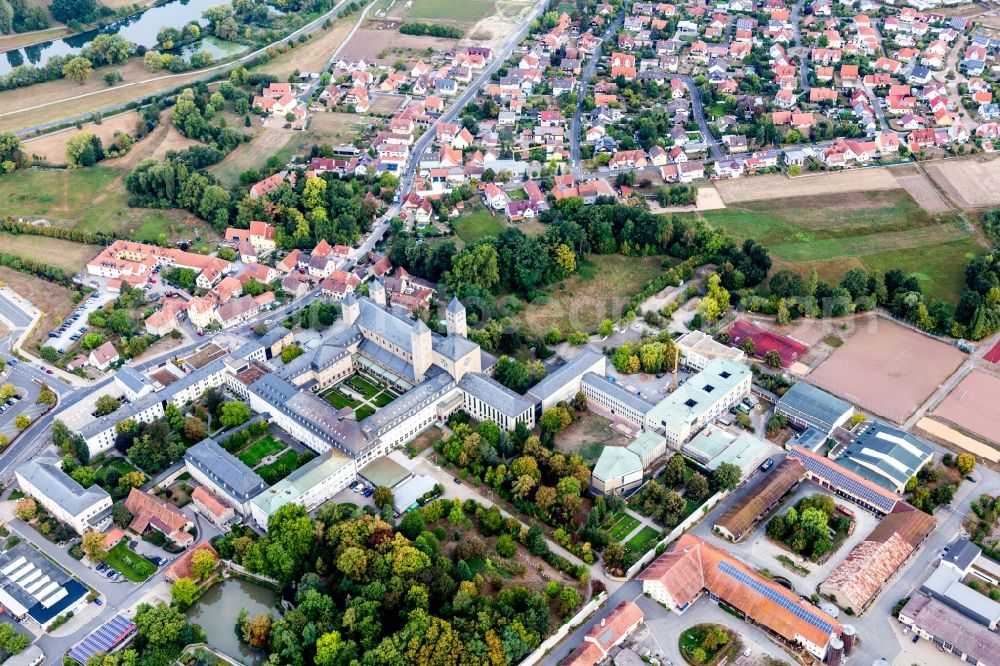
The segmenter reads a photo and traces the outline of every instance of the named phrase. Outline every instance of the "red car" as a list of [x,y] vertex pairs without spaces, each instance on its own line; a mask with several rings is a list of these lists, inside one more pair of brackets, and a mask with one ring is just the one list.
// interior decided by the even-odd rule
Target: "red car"
[[45,369],[46,374],[52,375],[53,373],[53,371],[52,370],[47,368],[46,371]]

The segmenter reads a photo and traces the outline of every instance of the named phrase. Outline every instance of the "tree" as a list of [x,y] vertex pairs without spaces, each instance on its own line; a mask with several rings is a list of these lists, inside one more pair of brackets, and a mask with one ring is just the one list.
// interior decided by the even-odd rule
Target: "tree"
[[88,79],[93,75],[93,67],[91,62],[86,58],[78,56],[69,60],[63,67],[62,71],[64,78],[82,85]]
[[9,382],[5,382],[4,384],[0,385],[0,401],[5,402],[10,399],[17,395],[17,390],[13,383]]
[[219,421],[222,426],[228,428],[234,427],[242,424],[249,420],[251,413],[250,407],[241,402],[229,401],[222,404],[220,408],[220,412]]
[[73,21],[81,23],[88,23],[92,21],[97,17],[98,11],[98,7],[95,0],[53,0],[50,6],[50,10],[54,18],[58,21],[65,23],[69,23]]
[[104,157],[101,141],[97,136],[89,132],[79,132],[71,137],[67,143],[65,154],[67,163],[70,168],[79,168],[93,166]]
[[95,404],[95,408],[97,416],[102,416],[113,413],[115,411],[120,408],[121,404],[117,399],[110,395],[105,394],[98,398]]
[[181,611],[168,605],[161,601],[155,606],[145,603],[139,605],[134,616],[134,621],[141,636],[153,647],[164,647],[177,644],[181,635],[187,624],[186,618]]
[[32,420],[31,416],[24,414],[20,414],[15,417],[14,423],[15,427],[19,430],[23,430],[31,424]]
[[771,277],[768,284],[771,294],[778,297],[785,298],[803,295],[807,292],[801,276],[797,272],[786,269],[775,272]]
[[262,648],[268,645],[273,625],[270,614],[260,613],[249,619],[241,626],[241,635],[244,641],[256,648]]
[[685,484],[685,497],[689,500],[696,503],[701,501],[707,497],[709,492],[709,487],[708,482],[705,476],[695,471]]
[[973,455],[969,453],[962,453],[957,456],[955,461],[956,467],[960,474],[964,476],[970,474],[973,470],[975,466],[975,459]]
[[498,539],[496,546],[497,553],[504,557],[512,557],[516,552],[516,545],[512,537],[507,534],[502,534]]
[[214,553],[208,549],[202,549],[196,551],[192,557],[191,566],[191,571],[198,581],[204,581],[208,577],[218,564],[218,559]]
[[15,508],[15,515],[21,520],[27,522],[33,519],[37,513],[37,505],[34,499],[29,497],[25,497],[17,501]]
[[171,589],[171,597],[174,603],[178,608],[183,610],[189,608],[197,599],[199,595],[199,588],[193,581],[188,578],[183,577],[176,580]]
[[335,631],[331,631],[320,636],[316,642],[316,654],[314,659],[316,666],[334,666],[337,662],[344,649],[344,643],[339,632]]
[[96,472],[93,468],[83,465],[73,470],[70,476],[84,488],[88,488],[96,483]]
[[598,330],[599,334],[603,339],[611,335],[614,329],[612,319],[604,319],[600,324]]
[[107,555],[105,534],[93,531],[87,531],[82,538],[82,548],[88,558],[93,562],[103,562]]
[[283,363],[287,364],[304,353],[302,348],[294,343],[284,348],[281,352],[281,359]]
[[392,490],[389,487],[379,486],[375,488],[372,499],[377,508],[383,509],[386,507],[392,507],[394,498]]
[[185,438],[191,442],[199,442],[207,437],[208,431],[207,426],[203,420],[195,416],[190,416],[185,419],[183,430]]
[[664,485],[668,488],[672,488],[681,484],[684,479],[684,472],[686,465],[683,457],[679,454],[674,454],[666,463],[662,476]]
[[721,490],[734,490],[739,483],[741,476],[741,470],[737,465],[730,463],[721,463],[713,474],[713,481],[716,487]]
[[769,366],[773,368],[780,368],[782,364],[781,358],[779,354],[776,350],[769,350],[765,355],[763,361]]

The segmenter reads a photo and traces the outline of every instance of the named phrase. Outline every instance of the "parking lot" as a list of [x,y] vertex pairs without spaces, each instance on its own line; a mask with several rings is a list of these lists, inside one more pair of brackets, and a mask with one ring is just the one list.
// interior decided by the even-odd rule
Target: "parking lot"
[[109,301],[114,300],[115,295],[103,290],[100,290],[81,303],[73,313],[68,316],[60,326],[49,333],[48,345],[56,349],[59,353],[63,353],[84,334],[87,328],[87,319],[90,313],[97,310]]

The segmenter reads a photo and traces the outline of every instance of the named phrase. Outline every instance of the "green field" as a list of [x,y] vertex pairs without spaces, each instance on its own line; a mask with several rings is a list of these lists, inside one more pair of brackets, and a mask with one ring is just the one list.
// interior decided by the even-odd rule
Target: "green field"
[[454,224],[457,235],[467,244],[471,244],[484,238],[499,235],[504,227],[503,221],[498,217],[491,215],[487,210],[481,210],[476,212],[456,218]]
[[951,214],[930,214],[924,211],[904,189],[872,192],[789,198],[742,203],[725,209],[703,212],[704,219],[712,226],[722,229],[738,238],[752,238],[769,247],[777,269],[790,267],[806,274],[815,267],[821,279],[835,284],[850,267],[884,270],[898,268],[917,276],[927,297],[956,301],[962,292],[964,268],[969,259],[982,249],[968,234],[957,217]]
[[380,408],[386,406],[395,400],[397,398],[393,394],[387,391],[383,391],[382,393],[378,394],[375,398],[371,400],[372,404]]
[[646,526],[627,542],[623,545],[632,553],[641,553],[648,549],[648,547],[655,543],[660,533],[650,526]]
[[252,468],[259,464],[261,460],[268,456],[280,452],[287,446],[272,435],[267,435],[245,449],[237,456],[243,463]]
[[105,563],[122,573],[124,577],[133,582],[144,582],[156,572],[157,568],[152,562],[128,549],[128,540],[122,540],[114,547],[108,551]]
[[323,398],[339,409],[346,407],[356,408],[361,403],[353,398],[350,398],[335,388],[333,388],[322,395]]
[[45,218],[60,226],[70,226],[84,232],[118,231],[127,233],[134,240],[154,240],[160,232],[168,232],[186,214],[150,209],[131,209],[127,207],[124,186],[118,179],[123,172],[113,167],[97,166],[83,169],[63,170],[19,170],[0,178],[0,209],[6,215],[24,216],[31,219]]
[[354,375],[347,380],[346,382],[350,387],[359,392],[367,399],[369,400],[377,395],[381,389],[375,386],[371,382],[358,375]]
[[455,2],[451,0],[414,0],[413,4],[406,14],[406,18],[413,19],[464,21],[473,23],[479,20],[493,10],[495,4],[494,0],[463,0],[463,2]]

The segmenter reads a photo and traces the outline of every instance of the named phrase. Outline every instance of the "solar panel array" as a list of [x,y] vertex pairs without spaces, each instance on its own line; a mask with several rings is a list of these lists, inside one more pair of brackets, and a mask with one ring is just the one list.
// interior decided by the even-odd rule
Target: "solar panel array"
[[119,614],[94,631],[69,651],[68,656],[81,664],[85,664],[87,660],[99,653],[106,653],[136,630],[136,625],[130,621],[124,616]]
[[889,496],[865,484],[841,471],[835,463],[827,464],[812,457],[793,450],[790,455],[802,461],[807,470],[824,478],[830,483],[844,492],[859,498],[863,501],[888,513],[893,509],[897,502],[897,498]]
[[721,561],[718,565],[720,570],[778,605],[800,619],[814,626],[827,634],[833,633],[833,625],[791,599],[725,561]]

